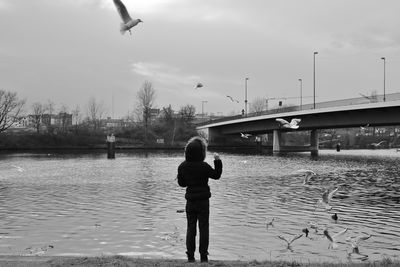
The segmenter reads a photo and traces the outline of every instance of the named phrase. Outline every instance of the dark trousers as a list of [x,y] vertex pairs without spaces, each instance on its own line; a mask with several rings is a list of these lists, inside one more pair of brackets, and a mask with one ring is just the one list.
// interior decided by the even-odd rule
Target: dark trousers
[[197,220],[199,223],[199,230],[200,234],[199,247],[199,251],[201,255],[208,255],[209,237],[209,198],[204,200],[190,201],[188,200],[186,204],[187,229],[186,238],[186,243],[187,251],[188,255],[194,255],[196,248],[196,230]]

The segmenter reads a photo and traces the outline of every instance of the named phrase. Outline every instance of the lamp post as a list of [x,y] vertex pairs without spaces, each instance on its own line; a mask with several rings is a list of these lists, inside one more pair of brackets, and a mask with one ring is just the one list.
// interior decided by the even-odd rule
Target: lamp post
[[204,121],[204,103],[207,103],[209,101],[202,101],[202,121]]
[[386,69],[385,71],[386,67],[386,59],[385,57],[381,57],[381,60],[382,58],[384,64],[382,65],[384,66],[383,71],[383,101],[385,102],[386,99],[385,94],[385,79],[386,81],[385,77]]
[[300,83],[300,110],[302,110],[302,79],[300,78],[298,79]]
[[318,53],[319,52],[314,52],[313,55],[313,106],[314,110],[316,108],[315,103],[315,57]]
[[247,117],[247,106],[248,102],[247,97],[247,82],[249,79],[247,76],[245,79],[245,114]]

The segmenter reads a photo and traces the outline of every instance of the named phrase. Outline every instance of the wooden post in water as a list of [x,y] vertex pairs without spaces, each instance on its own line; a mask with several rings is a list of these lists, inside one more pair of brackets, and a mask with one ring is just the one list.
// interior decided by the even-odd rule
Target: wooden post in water
[[115,137],[112,133],[110,136],[107,136],[107,158],[110,159],[115,159]]

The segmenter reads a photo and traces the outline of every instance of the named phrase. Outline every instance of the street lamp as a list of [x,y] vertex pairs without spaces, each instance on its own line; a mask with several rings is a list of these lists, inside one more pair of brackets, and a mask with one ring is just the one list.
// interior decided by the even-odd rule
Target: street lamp
[[204,103],[207,103],[209,101],[202,101],[202,121],[204,121]]
[[300,78],[298,79],[300,83],[300,110],[302,110],[302,79]]
[[247,117],[247,106],[248,102],[247,97],[247,82],[249,79],[247,76],[245,79],[245,114]]
[[385,57],[381,57],[381,59],[382,59],[384,63],[383,76],[383,101],[385,102],[386,99],[385,94],[385,79],[386,81],[385,77],[386,69],[385,71],[386,67],[386,59]]
[[313,107],[315,110],[315,55],[319,54],[317,53],[319,52],[314,52],[313,55]]

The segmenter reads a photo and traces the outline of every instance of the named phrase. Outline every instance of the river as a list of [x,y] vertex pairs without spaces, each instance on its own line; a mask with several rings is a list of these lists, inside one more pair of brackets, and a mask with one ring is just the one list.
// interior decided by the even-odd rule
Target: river
[[[400,254],[400,153],[395,150],[344,150],[340,152],[321,150],[319,156],[314,158],[307,153],[293,154],[286,156],[273,156],[231,153],[220,153],[224,165],[221,180],[209,180],[212,193],[210,211],[210,259],[249,260],[294,260],[304,262],[321,262],[374,261],[387,257],[399,260]],[[136,152],[117,152],[115,161],[106,159],[105,153],[56,153],[52,152],[34,153],[0,153],[0,255],[120,255],[157,258],[185,258],[185,241],[186,224],[185,213],[178,212],[185,208],[184,189],[177,185],[176,177],[177,167],[183,160],[183,152]],[[340,187],[331,200],[331,211],[316,204],[326,189]],[[347,232],[337,239],[338,247],[330,250],[328,240],[322,233],[326,229],[332,234],[347,228]],[[353,250],[346,238],[358,236],[373,236],[359,244],[359,251],[362,255],[348,253]],[[302,169],[312,170],[317,174],[307,184],[303,184],[304,175],[298,172]],[[304,234],[289,247],[278,236],[288,238]],[[208,152],[206,161],[212,164],[212,153]],[[306,228],[310,230],[308,237],[301,231]],[[336,212],[339,220],[334,221],[331,217]],[[273,217],[273,224],[266,226]]]

